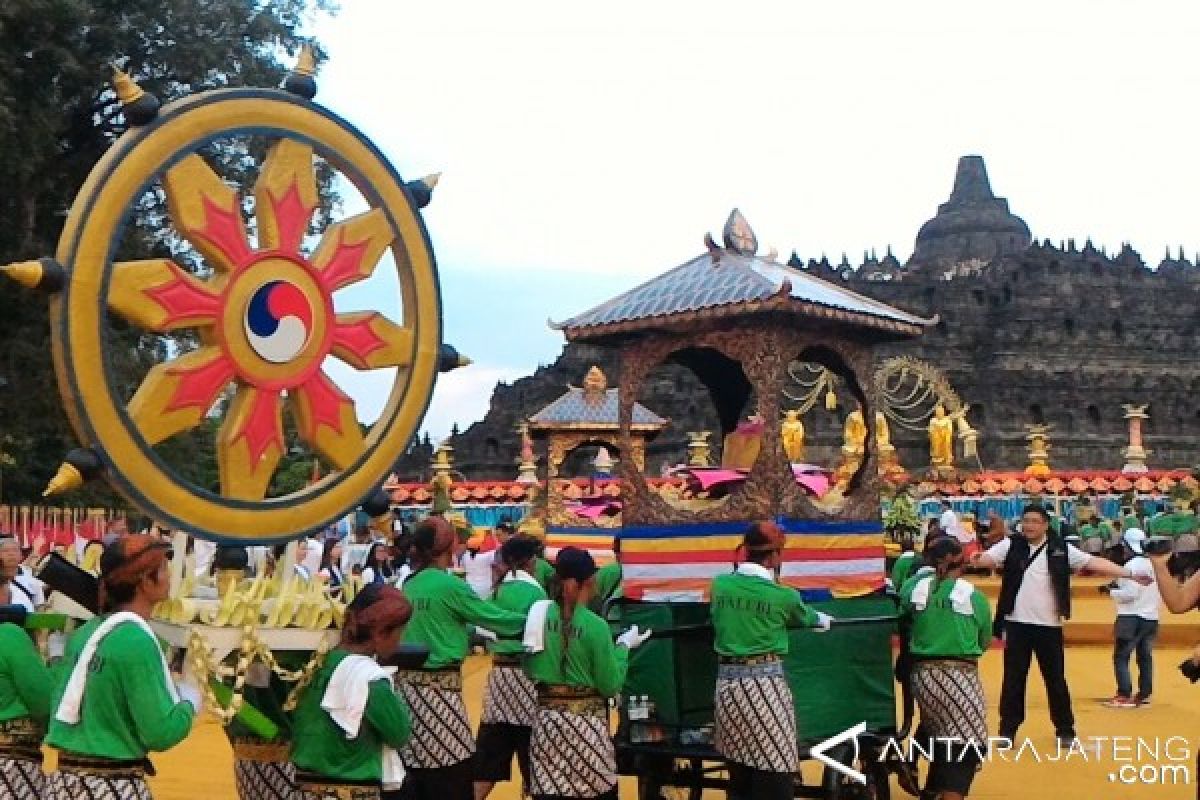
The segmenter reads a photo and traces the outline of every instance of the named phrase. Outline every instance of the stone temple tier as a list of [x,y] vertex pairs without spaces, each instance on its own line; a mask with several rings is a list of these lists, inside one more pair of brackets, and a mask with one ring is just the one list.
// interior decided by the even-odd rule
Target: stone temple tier
[[[1121,469],[1129,439],[1124,404],[1148,404],[1143,436],[1151,470],[1191,465],[1200,446],[1200,362],[1194,357],[1200,342],[1200,267],[1180,249],[1149,266],[1129,243],[1107,249],[1083,238],[1058,242],[1031,239],[1029,228],[992,192],[982,158],[968,155],[959,162],[951,196],[918,233],[912,256],[905,264],[888,249],[882,259],[869,249],[855,267],[846,256],[803,258],[795,254],[788,264],[884,302],[940,321],[917,340],[882,345],[879,357],[910,354],[941,368],[965,402],[971,404],[970,421],[980,432],[979,455],[986,469],[1022,470],[1027,462],[1026,425],[1050,424],[1054,469]],[[487,417],[453,440],[463,471],[475,478],[513,478],[513,459],[520,447],[515,425],[559,396],[563,387],[597,364],[611,376],[619,373],[613,354],[589,344],[569,343],[558,360],[513,383],[497,385]],[[672,427],[649,446],[646,455],[686,452],[686,431],[717,430],[720,424],[710,404],[694,401],[702,389],[687,371],[659,374],[638,399],[672,419]],[[841,422],[849,397],[842,397],[838,412],[806,415],[806,445],[811,452],[835,452],[841,441]],[[892,439],[903,464],[926,464],[929,444],[924,434],[894,429]],[[401,474],[417,474],[425,464],[401,465]]]

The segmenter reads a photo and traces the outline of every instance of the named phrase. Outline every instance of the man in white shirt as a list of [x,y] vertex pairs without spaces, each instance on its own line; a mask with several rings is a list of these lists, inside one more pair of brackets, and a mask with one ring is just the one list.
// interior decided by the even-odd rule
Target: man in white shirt
[[3,534],[0,538],[0,599],[4,605],[19,605],[31,612],[35,611],[40,604],[44,604],[44,594],[39,598],[35,596],[35,591],[29,583],[22,579],[22,554],[20,546],[15,538]]
[[[1158,629],[1160,595],[1157,584],[1142,585],[1132,579],[1119,579],[1115,585],[1102,587],[1116,603],[1117,613],[1114,631],[1114,668],[1117,686],[1116,695],[1104,705],[1115,708],[1134,708],[1149,704],[1153,686],[1153,648]],[[1145,532],[1138,528],[1129,528],[1122,536],[1127,568],[1136,575],[1153,577],[1153,566],[1144,554]],[[1129,666],[1129,656],[1135,652],[1138,666],[1138,693],[1132,695],[1132,682]]]
[[1021,521],[1021,533],[1003,540],[973,558],[972,565],[993,569],[1002,568],[1002,585],[996,611],[997,633],[1002,629],[1005,642],[1003,680],[1000,703],[1000,737],[1013,739],[1025,716],[1025,692],[1032,657],[1036,655],[1048,696],[1050,715],[1060,742],[1067,745],[1075,740],[1076,734],[1069,690],[1065,678],[1062,619],[1070,616],[1070,574],[1086,567],[1090,572],[1113,578],[1131,578],[1148,584],[1152,579],[1134,575],[1131,570],[1100,557],[1088,555],[1051,532],[1049,514],[1041,505],[1031,504],[1025,508]]
[[341,568],[344,575],[351,575],[354,566],[365,567],[368,554],[373,544],[379,537],[375,536],[370,527],[370,517],[364,512],[360,510],[354,514],[354,530],[342,540],[343,549]]

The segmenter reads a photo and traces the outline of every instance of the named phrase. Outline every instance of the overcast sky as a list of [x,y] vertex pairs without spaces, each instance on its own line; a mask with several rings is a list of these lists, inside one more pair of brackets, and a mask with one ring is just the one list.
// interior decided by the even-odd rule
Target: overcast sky
[[[483,416],[495,381],[514,379],[557,357],[563,342],[545,320],[566,318],[702,252],[705,231],[718,233],[731,207],[743,210],[764,248],[860,263],[864,250],[891,247],[903,262],[910,255],[916,230],[948,196],[959,155],[983,154],[995,189],[1040,239],[1088,238],[1112,250],[1128,240],[1154,265],[1166,248],[1200,251],[1200,147],[1196,95],[1200,88],[1200,6],[1193,2],[770,2],[430,2],[344,0],[340,15],[315,27],[330,56],[320,73],[318,100],[351,121],[379,145],[406,180],[440,170],[444,177],[424,214],[439,264],[447,340],[475,359],[475,366],[441,377],[425,426],[436,439]],[[389,376],[352,376],[361,418],[377,416]],[[377,281],[338,296],[342,309],[380,305]]]

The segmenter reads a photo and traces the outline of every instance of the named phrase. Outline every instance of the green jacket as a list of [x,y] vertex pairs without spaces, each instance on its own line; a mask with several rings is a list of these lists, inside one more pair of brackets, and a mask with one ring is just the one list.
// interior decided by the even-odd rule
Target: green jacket
[[805,604],[796,590],[776,583],[767,575],[750,574],[756,565],[742,564],[737,572],[719,575],[711,582],[710,611],[715,631],[715,648],[718,655],[740,657],[769,654],[782,655],[788,653],[788,626],[816,626],[817,614]]
[[1107,542],[1114,533],[1113,525],[1103,519],[1097,522],[1090,522],[1079,527],[1079,533],[1081,540],[1085,541],[1091,538],[1100,538]]
[[1176,538],[1184,534],[1196,533],[1198,525],[1196,514],[1184,512],[1170,512],[1151,519],[1148,523],[1147,534],[1157,536],[1169,536]]
[[613,697],[620,692],[624,684],[628,663],[628,651],[626,647],[614,644],[608,624],[589,609],[581,605],[575,608],[564,638],[561,608],[554,602],[547,610],[545,626],[545,645],[543,651],[527,656],[525,669],[531,680],[539,684],[560,685],[592,689],[603,697]]
[[298,769],[328,778],[359,781],[380,781],[382,777],[382,752],[385,744],[399,751],[408,740],[411,732],[411,720],[407,706],[394,690],[389,680],[381,679],[370,683],[368,697],[363,719],[356,738],[348,739],[345,733],[320,706],[333,672],[350,653],[340,648],[336,648],[328,654],[325,661],[299,699],[294,715],[291,760]]
[[[524,618],[533,604],[538,601],[548,599],[545,590],[528,573],[520,572],[518,577],[511,579],[505,578],[497,586],[493,603],[501,609],[519,614]],[[488,641],[487,647],[491,653],[502,655],[521,655],[526,652],[521,640],[516,638]]]
[[907,551],[900,554],[894,563],[890,577],[893,587],[898,591],[903,586],[922,559],[920,555],[913,551]]
[[[133,623],[117,625],[99,644],[90,667],[78,724],[69,725],[54,718],[50,720],[46,744],[74,754],[120,760],[138,760],[151,751],[164,751],[182,742],[190,732],[195,712],[186,701],[174,702],[163,672],[162,653],[158,642]],[[69,639],[57,679],[52,706],[57,711],[71,673],[91,633],[106,619],[105,615],[90,620]]]
[[538,557],[535,562],[535,567],[533,576],[548,593],[551,583],[555,576],[555,569],[548,561],[541,557]]
[[[956,580],[940,580],[931,575],[908,581],[902,589],[900,614],[902,625],[907,625],[909,630],[909,651],[916,658],[977,658],[987,651],[992,635],[992,616],[986,597],[966,581]],[[919,609],[913,604],[913,594],[925,581],[929,582],[928,595],[923,608]],[[951,597],[960,582],[971,592],[960,591],[959,598]]]
[[50,672],[43,663],[28,634],[22,628],[10,623],[0,624],[0,723],[29,717],[36,725],[45,725],[48,719],[53,685]]
[[468,625],[484,627],[500,636],[514,636],[523,632],[526,615],[505,610],[490,602],[480,599],[465,581],[438,568],[428,567],[412,575],[403,585],[403,592],[413,606],[412,618],[404,630],[404,643],[425,644],[431,651],[424,668],[432,669],[450,666],[462,662],[469,650]]
[[598,613],[602,611],[605,602],[621,595],[621,584],[623,577],[621,564],[616,560],[599,568],[595,575],[595,590],[589,607]]

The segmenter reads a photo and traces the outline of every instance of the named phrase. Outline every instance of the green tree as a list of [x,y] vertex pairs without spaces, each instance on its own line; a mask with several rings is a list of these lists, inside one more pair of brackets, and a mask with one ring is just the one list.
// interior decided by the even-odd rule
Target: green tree
[[890,539],[898,542],[904,539],[911,539],[917,537],[920,532],[920,522],[915,504],[907,492],[901,490],[893,497],[884,514],[884,529]]
[[[303,32],[317,13],[335,11],[331,0],[4,0],[0,5],[0,220],[0,264],[54,254],[64,215],[89,170],[127,126],[109,82],[111,64],[119,64],[145,88],[165,102],[185,94],[220,86],[277,86],[302,41]],[[42,299],[10,285],[0,290],[0,432],[11,437],[5,449],[16,464],[4,473],[4,501],[33,502],[74,440],[53,384],[46,305]],[[107,352],[114,390],[127,398],[149,366],[190,343],[186,337],[173,342],[112,324]],[[216,484],[211,449],[215,420],[160,446],[161,452],[184,476],[202,486]],[[178,246],[163,229],[160,198],[152,193],[135,208],[133,231],[126,233],[121,251],[181,255]],[[231,179],[248,182],[255,168],[254,143],[220,143],[205,153],[217,169]],[[102,487],[91,487],[71,502],[110,502]]]

